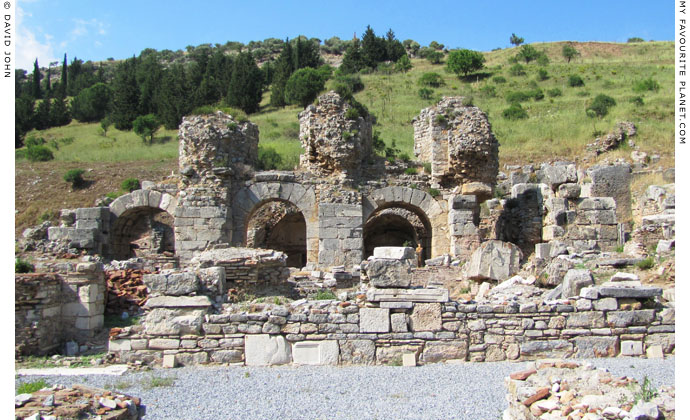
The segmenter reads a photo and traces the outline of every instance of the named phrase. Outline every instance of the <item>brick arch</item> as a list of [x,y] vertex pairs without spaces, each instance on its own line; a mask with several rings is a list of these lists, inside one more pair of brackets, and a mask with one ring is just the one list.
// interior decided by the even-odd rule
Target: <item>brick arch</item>
[[307,263],[318,263],[318,220],[316,208],[316,196],[313,188],[306,188],[300,184],[291,182],[257,182],[242,189],[233,197],[232,204],[233,227],[232,242],[234,246],[244,246],[246,242],[247,228],[250,217],[262,205],[271,201],[284,201],[297,207],[304,217],[306,225],[307,249]]
[[448,212],[446,203],[435,199],[427,193],[421,190],[397,186],[383,188],[373,191],[370,195],[363,197],[363,219],[364,223],[376,212],[384,208],[397,207],[405,208],[425,217],[430,224],[432,233],[431,258],[450,253],[450,243],[448,229]]
[[[117,198],[109,205],[110,213],[110,242],[109,250],[113,257],[125,258],[123,248],[128,240],[126,237],[129,233],[125,233],[132,229],[136,232],[138,228],[131,228],[136,224],[136,220],[142,217],[151,217],[153,214],[163,212],[167,214],[167,218],[161,226],[171,235],[170,239],[174,242],[174,214],[177,204],[176,198],[169,194],[151,190],[137,190]],[[118,236],[121,234],[125,235],[125,239]],[[170,251],[174,251],[171,247]]]

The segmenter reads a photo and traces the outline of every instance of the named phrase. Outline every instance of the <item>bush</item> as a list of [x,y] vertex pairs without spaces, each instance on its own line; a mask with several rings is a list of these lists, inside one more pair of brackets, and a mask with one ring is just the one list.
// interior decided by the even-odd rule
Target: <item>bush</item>
[[149,145],[153,143],[153,139],[157,130],[162,126],[154,114],[148,114],[137,117],[133,122],[133,129],[135,133],[141,137],[143,142],[146,144],[147,140],[148,140]]
[[352,107],[350,109],[349,107],[345,113],[345,118],[349,120],[357,120],[360,116],[359,112],[356,108]]
[[[410,161],[410,157],[408,153],[400,153],[398,156],[398,158],[404,162],[408,162]],[[416,174],[416,171],[415,172]]]
[[426,55],[426,59],[432,64],[441,64],[441,63],[443,59],[444,55],[442,52],[438,51],[429,51]]
[[27,139],[26,139],[24,143],[27,148],[43,145],[46,143],[45,139],[41,137],[35,138],[37,137],[31,137]]
[[466,76],[470,73],[479,70],[484,66],[485,58],[481,52],[464,49],[450,51],[447,62],[447,69],[459,76],[461,74]]
[[636,82],[633,86],[633,91],[640,93],[647,91],[658,91],[660,87],[658,82],[651,78],[646,79]]
[[630,37],[632,38],[628,38],[627,41],[629,43],[635,43],[644,42],[644,39],[639,37]]
[[547,70],[546,70],[542,68],[538,69],[537,77],[539,81],[544,81],[549,79],[549,76]]
[[325,80],[322,74],[318,71],[309,67],[305,67],[294,72],[289,78],[286,83],[285,90],[285,98],[288,103],[296,104],[305,107],[313,101],[324,88]]
[[427,191],[430,196],[434,198],[440,195],[440,191],[437,189],[433,188],[429,188]]
[[17,395],[26,393],[30,394],[40,390],[44,388],[47,388],[51,386],[43,379],[39,380],[25,383],[19,385],[16,390]]
[[539,101],[543,99],[545,95],[541,89],[537,88],[532,90],[528,93],[530,97],[536,101]]
[[644,105],[644,101],[642,97],[640,96],[636,96],[632,98],[631,97],[630,102],[637,106],[641,106]]
[[568,85],[571,87],[577,87],[584,86],[584,82],[582,78],[578,75],[570,75],[568,78]]
[[18,257],[15,261],[15,273],[30,273],[35,271],[35,266],[27,261],[23,260],[22,259]]
[[191,111],[190,115],[203,115],[214,114],[217,109],[213,106],[209,105],[205,105],[197,107]]
[[518,91],[514,92],[508,92],[505,97],[506,101],[510,104],[514,104],[522,102],[528,101],[530,98],[529,94],[524,92]]
[[440,114],[436,116],[434,121],[438,124],[445,124],[447,121],[446,115]]
[[258,155],[258,163],[259,169],[266,170],[278,169],[278,168],[282,163],[282,157],[273,147],[269,147],[259,146]]
[[72,169],[67,171],[63,178],[65,181],[71,183],[73,189],[82,187],[84,184],[84,180],[82,176],[86,170],[80,169]]
[[524,76],[526,73],[525,67],[522,65],[518,63],[515,64],[509,68],[509,73],[514,76]]
[[562,92],[560,88],[555,88],[548,90],[547,93],[550,97],[555,97],[562,96]]
[[328,290],[322,290],[318,292],[317,293],[314,298],[316,300],[335,300],[336,298],[335,294],[332,291]]
[[432,89],[428,88],[424,87],[426,88],[420,88],[418,92],[419,97],[426,100],[431,99],[434,91]]
[[406,168],[404,172],[407,175],[416,175],[417,173],[417,169],[415,168]]
[[432,166],[430,162],[424,162],[423,164],[424,172],[427,174],[431,174]]
[[444,80],[440,74],[432,72],[428,73],[424,73],[418,81],[418,84],[422,86],[439,87],[445,84]]
[[654,261],[653,257],[648,257],[636,263],[636,267],[642,270],[647,270],[653,267],[654,265]]
[[364,85],[359,75],[341,74],[337,75],[333,81],[333,90],[341,96],[342,98],[346,99],[350,98],[353,94],[358,92],[364,89]]
[[616,105],[616,101],[611,97],[604,94],[600,94],[595,97],[593,101],[587,109],[588,113],[591,111],[598,117],[601,118],[608,114],[610,108]]
[[492,85],[487,85],[480,88],[480,92],[486,97],[487,97],[491,98],[496,97],[496,87]]
[[502,76],[494,76],[493,79],[494,83],[501,84],[506,83],[506,78]]
[[503,117],[509,120],[516,120],[529,118],[527,112],[523,109],[519,103],[514,103],[508,108],[503,111]]
[[34,146],[28,148],[26,152],[26,157],[30,162],[49,161],[55,158],[51,150],[44,146]]
[[406,72],[408,71],[413,67],[409,58],[407,54],[403,54],[398,60],[395,65],[395,70],[399,72]]
[[140,189],[141,187],[140,181],[136,178],[127,178],[122,182],[121,187],[122,191],[132,192],[132,191]]

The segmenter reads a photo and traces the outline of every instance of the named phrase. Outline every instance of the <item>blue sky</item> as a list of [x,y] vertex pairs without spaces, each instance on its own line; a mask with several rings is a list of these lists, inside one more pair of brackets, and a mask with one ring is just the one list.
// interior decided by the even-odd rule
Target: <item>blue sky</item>
[[132,56],[147,48],[179,50],[189,45],[235,41],[245,42],[273,37],[282,38],[303,35],[325,39],[335,36],[346,39],[363,32],[369,23],[379,36],[392,27],[398,39],[413,39],[424,45],[435,40],[451,48],[460,47],[484,51],[510,46],[508,39],[513,32],[531,42],[559,41],[563,40],[624,42],[630,37],[637,36],[649,40],[673,40],[673,2],[588,0],[573,2],[549,1],[406,1],[330,1],[326,0],[278,1],[263,0],[227,1],[181,1],[19,0],[16,15],[18,20],[17,67],[30,70],[35,57],[43,67],[67,54],[69,59],[101,60],[111,57],[118,59]]

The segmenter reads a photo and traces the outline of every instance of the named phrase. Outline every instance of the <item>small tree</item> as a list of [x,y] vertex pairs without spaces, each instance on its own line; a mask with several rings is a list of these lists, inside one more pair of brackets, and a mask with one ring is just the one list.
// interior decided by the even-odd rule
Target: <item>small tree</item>
[[133,128],[135,133],[141,137],[144,143],[146,143],[148,138],[149,144],[152,144],[155,133],[160,128],[160,124],[157,119],[153,114],[149,114],[137,117],[133,122]]
[[588,116],[592,117],[592,113],[597,117],[601,119],[608,114],[610,108],[616,105],[616,101],[611,97],[607,95],[603,94],[598,94],[594,99],[586,111]]
[[408,54],[405,54],[399,58],[395,65],[395,70],[401,72],[405,72],[409,71],[412,67],[411,61],[407,55]]
[[470,73],[478,70],[482,68],[485,61],[485,57],[481,52],[465,49],[450,51],[447,62],[447,69],[450,71],[456,73],[459,77],[460,73],[466,76]]
[[442,62],[444,55],[441,51],[429,51],[426,55],[426,59],[432,64],[439,64]]
[[439,87],[445,84],[444,80],[440,74],[433,72],[428,72],[430,73],[425,73],[418,79],[418,83],[420,86]]
[[79,188],[83,186],[85,181],[82,176],[86,172],[82,169],[72,169],[67,171],[63,178],[65,181],[71,183],[72,188],[75,189]]
[[519,60],[524,60],[527,65],[530,62],[538,59],[542,53],[538,51],[530,45],[523,45],[518,53],[516,57]]
[[515,46],[517,47],[524,43],[524,38],[520,37],[519,37],[514,33],[513,32],[510,38],[510,43]]
[[313,101],[324,88],[325,81],[321,74],[315,69],[307,67],[297,70],[291,75],[286,84],[285,91],[285,98],[288,103],[295,103],[305,107]]
[[566,60],[569,64],[571,60],[576,57],[580,55],[579,51],[573,47],[574,46],[568,44],[563,46],[562,53],[563,56]]
[[107,132],[112,123],[112,121],[107,116],[100,121],[100,126],[103,131],[103,135],[107,137]]
[[141,185],[139,179],[135,178],[128,178],[123,181],[121,185],[121,189],[124,191],[131,192],[135,190],[141,189]]

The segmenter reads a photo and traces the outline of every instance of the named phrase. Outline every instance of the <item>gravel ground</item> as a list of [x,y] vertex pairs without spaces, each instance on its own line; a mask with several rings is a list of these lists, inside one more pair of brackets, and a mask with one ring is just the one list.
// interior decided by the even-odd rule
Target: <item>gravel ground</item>
[[[297,367],[287,366],[266,368],[234,366],[228,367],[189,367],[170,370],[155,369],[151,371],[128,373],[122,376],[93,375],[73,377],[42,376],[48,383],[69,385],[80,383],[117,390],[141,398],[148,412],[144,419],[164,420],[169,419],[329,419],[439,419],[500,420],[502,412],[507,406],[504,378],[514,371],[524,369],[527,363],[496,362],[492,363],[437,364],[413,368],[386,366],[353,366],[343,367],[307,366]],[[647,375],[655,386],[675,384],[674,357],[664,360],[652,360],[631,358],[594,359],[589,361],[598,367],[605,367],[618,376],[631,376],[641,381]],[[19,377],[14,383],[33,381],[40,377]],[[172,385],[167,386],[160,378],[172,378]]]

